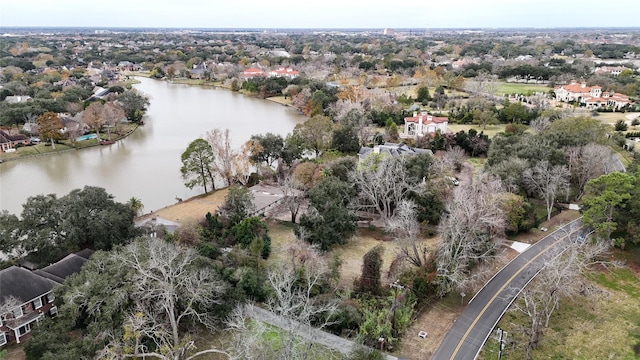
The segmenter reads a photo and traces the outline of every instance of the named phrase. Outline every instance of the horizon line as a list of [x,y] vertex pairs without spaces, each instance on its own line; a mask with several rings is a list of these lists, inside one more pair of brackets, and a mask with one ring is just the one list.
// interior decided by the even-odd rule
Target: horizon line
[[470,30],[499,29],[636,29],[640,30],[640,26],[547,26],[543,27],[527,26],[516,27],[512,26],[498,27],[416,27],[342,27],[198,27],[176,26],[97,26],[93,25],[89,26],[79,25],[16,25],[6,26],[0,25],[0,29],[55,29],[59,28],[70,29],[78,28],[79,29],[170,29],[203,30],[237,29],[246,30],[382,30],[386,29],[403,30],[412,30],[416,29],[427,30],[441,29]]

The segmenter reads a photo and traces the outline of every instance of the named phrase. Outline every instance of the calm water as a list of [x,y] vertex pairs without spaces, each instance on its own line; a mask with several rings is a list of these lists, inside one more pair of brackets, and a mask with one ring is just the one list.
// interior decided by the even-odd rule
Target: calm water
[[252,98],[223,89],[214,89],[168,83],[144,78],[140,78],[141,83],[134,87],[151,97],[151,104],[148,111],[145,125],[140,127],[130,136],[112,145],[0,163],[0,208],[19,215],[22,205],[29,196],[52,193],[63,196],[73,189],[87,185],[103,187],[121,203],[132,197],[140,198],[147,212],[175,203],[175,197],[186,198],[202,193],[202,189],[189,190],[184,185],[180,175],[180,156],[190,142],[214,128],[229,129],[233,144],[237,148],[252,135],[269,132],[284,135],[292,131],[295,124],[304,120],[294,110],[269,101]]

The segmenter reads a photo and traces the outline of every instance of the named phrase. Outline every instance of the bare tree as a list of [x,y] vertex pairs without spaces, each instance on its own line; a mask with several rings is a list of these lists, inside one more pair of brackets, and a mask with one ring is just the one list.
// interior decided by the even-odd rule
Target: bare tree
[[358,168],[350,173],[350,179],[359,190],[358,199],[360,208],[368,211],[372,210],[382,217],[385,221],[393,216],[396,207],[403,198],[409,188],[409,180],[405,165],[406,161],[405,156],[399,156],[395,157],[382,155],[372,154],[362,161]]
[[544,117],[539,117],[535,119],[533,119],[530,123],[530,128],[537,134],[543,133],[549,127],[551,123],[549,119]]
[[[129,267],[133,273],[131,280],[132,287],[130,297],[135,301],[135,311],[129,315],[125,323],[125,335],[123,339],[115,339],[101,352],[102,356],[110,359],[123,358],[152,357],[169,360],[188,360],[207,353],[225,353],[215,349],[203,350],[190,355],[195,348],[194,342],[181,332],[181,326],[188,321],[193,321],[211,328],[215,327],[213,319],[207,311],[211,306],[220,303],[220,298],[224,291],[224,285],[209,267],[198,266],[199,255],[193,249],[180,247],[162,240],[149,238],[139,240],[126,247],[122,253],[111,255],[118,257],[123,266]],[[151,350],[146,344],[151,340],[155,346]]]
[[428,261],[428,250],[426,246],[420,242],[420,225],[417,219],[417,213],[416,206],[412,201],[406,200],[401,200],[393,217],[388,220],[385,225],[385,230],[393,234],[401,256],[409,261],[413,265],[417,267],[425,267]]
[[460,146],[455,146],[443,153],[441,157],[435,159],[433,166],[435,171],[440,175],[452,175],[451,172],[454,171],[459,171],[467,157],[465,152]]
[[526,358],[531,359],[531,351],[537,348],[540,342],[544,327],[548,327],[551,317],[559,305],[560,300],[567,297],[588,294],[590,288],[580,276],[595,264],[602,264],[603,255],[609,250],[608,242],[598,242],[586,241],[583,243],[573,242],[558,256],[547,262],[544,268],[520,295],[520,300],[514,303],[512,310],[526,314],[529,320],[523,332],[525,339],[524,343]]
[[564,150],[567,157],[569,169],[573,181],[576,185],[577,189],[575,200],[579,200],[584,193],[585,187],[588,181],[611,171],[612,163],[616,162],[615,156],[608,146],[596,144],[590,144],[580,147],[569,147]]
[[295,224],[299,212],[304,198],[304,187],[301,182],[296,179],[291,173],[287,173],[283,178],[279,180],[279,186],[283,194],[283,199],[280,205],[289,211],[291,215],[291,222]]
[[127,118],[124,110],[121,106],[116,103],[112,102],[108,102],[103,105],[102,110],[100,115],[102,120],[102,124],[106,127],[108,136],[108,140],[111,140],[111,129],[117,125],[123,118]]
[[98,140],[100,139],[99,132],[100,129],[103,125],[102,114],[103,104],[100,102],[92,102],[82,113],[82,122],[86,124],[90,129],[95,130]]
[[505,192],[500,180],[485,173],[480,173],[469,186],[459,187],[454,191],[453,199],[446,206],[446,214],[441,220],[439,226],[439,232],[442,239],[436,251],[437,272],[441,280],[441,292],[445,293],[457,287],[464,282],[473,265],[492,257],[499,242],[504,237],[505,221],[505,216],[499,205],[500,199],[499,193]]
[[214,129],[207,132],[206,139],[211,146],[214,154],[213,169],[226,183],[226,185],[232,185],[234,180],[233,162],[235,154],[231,146],[231,141],[229,131],[228,129],[222,130],[218,129]]
[[315,345],[313,346],[312,321],[317,329],[330,325],[329,317],[337,311],[338,303],[334,300],[321,300],[314,296],[314,288],[326,280],[328,273],[328,267],[316,249],[300,242],[301,244],[293,247],[293,251],[288,251],[291,261],[278,268],[271,269],[268,274],[268,282],[272,289],[272,296],[267,302],[267,308],[272,315],[267,314],[270,318],[274,318],[281,330],[281,336],[275,337],[265,335],[271,330],[258,321],[248,322],[249,317],[261,318],[257,310],[249,306],[236,309],[228,321],[229,328],[236,331],[233,342],[233,357],[241,359],[309,359],[317,357]]
[[568,168],[562,165],[551,166],[547,160],[542,160],[532,168],[525,170],[522,175],[524,185],[530,191],[534,193],[545,201],[547,212],[547,220],[550,220],[554,204],[559,195],[568,195],[570,174]]

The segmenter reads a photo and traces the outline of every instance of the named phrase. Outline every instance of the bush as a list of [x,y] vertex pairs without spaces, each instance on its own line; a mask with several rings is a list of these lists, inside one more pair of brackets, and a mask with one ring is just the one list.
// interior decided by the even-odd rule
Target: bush
[[628,128],[628,126],[624,120],[618,120],[615,124],[615,131],[626,131]]

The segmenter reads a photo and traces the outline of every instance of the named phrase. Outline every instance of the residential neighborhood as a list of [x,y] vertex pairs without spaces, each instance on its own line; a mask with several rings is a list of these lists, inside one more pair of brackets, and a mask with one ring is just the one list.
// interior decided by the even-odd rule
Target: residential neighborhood
[[632,358],[640,356],[639,270],[640,162],[640,31],[636,28],[381,28],[377,29],[55,28],[4,28],[0,41],[0,360],[123,358],[194,359],[441,359]]

